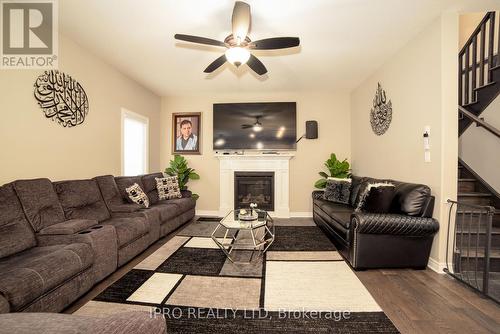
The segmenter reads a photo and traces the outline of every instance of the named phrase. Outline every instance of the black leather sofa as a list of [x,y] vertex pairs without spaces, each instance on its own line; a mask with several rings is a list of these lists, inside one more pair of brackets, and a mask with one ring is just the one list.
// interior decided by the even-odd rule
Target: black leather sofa
[[[313,191],[313,216],[315,223],[329,235],[341,253],[354,269],[383,268],[409,268],[422,269],[426,268],[434,236],[439,228],[438,221],[432,218],[434,199],[428,186],[391,180],[382,180],[366,177],[353,176],[349,204],[340,204],[324,200],[322,191]],[[354,206],[362,192],[368,183],[377,183],[380,182],[392,182],[395,186],[395,194],[392,200],[389,213],[382,214],[378,213],[356,212]]]

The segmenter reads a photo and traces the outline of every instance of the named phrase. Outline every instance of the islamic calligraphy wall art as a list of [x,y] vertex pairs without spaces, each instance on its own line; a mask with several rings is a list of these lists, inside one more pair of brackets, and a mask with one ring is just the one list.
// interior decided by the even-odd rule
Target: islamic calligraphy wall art
[[378,85],[375,96],[373,100],[373,107],[370,113],[370,121],[373,132],[377,135],[383,135],[388,129],[391,123],[392,119],[392,103],[390,99],[387,103],[386,91],[382,89],[380,82]]
[[88,98],[82,86],[74,79],[71,76],[56,70],[48,70],[38,77],[34,85],[34,95],[46,118],[49,118],[57,122],[64,127],[73,127],[83,123],[89,111],[89,105]]

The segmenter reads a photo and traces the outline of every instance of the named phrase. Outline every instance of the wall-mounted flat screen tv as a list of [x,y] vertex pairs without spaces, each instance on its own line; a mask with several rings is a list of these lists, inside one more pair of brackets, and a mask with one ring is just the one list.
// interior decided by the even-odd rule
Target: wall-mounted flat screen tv
[[294,150],[296,147],[296,102],[273,102],[271,103],[226,103],[213,105],[213,150]]

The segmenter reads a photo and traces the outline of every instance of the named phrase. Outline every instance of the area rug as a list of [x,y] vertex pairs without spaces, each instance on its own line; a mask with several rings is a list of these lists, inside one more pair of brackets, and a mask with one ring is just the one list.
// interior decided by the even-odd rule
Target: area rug
[[[121,311],[138,310],[150,312],[151,316],[163,315],[166,319],[168,333],[378,333],[398,333],[398,331],[340,255],[325,234],[309,219],[275,219],[276,239],[267,252],[262,256],[243,250],[233,252],[236,263],[230,262],[210,237],[218,222],[213,219],[200,218],[183,229],[161,247],[91,301],[74,313],[82,315],[104,315]],[[241,233],[236,242],[248,237]]]

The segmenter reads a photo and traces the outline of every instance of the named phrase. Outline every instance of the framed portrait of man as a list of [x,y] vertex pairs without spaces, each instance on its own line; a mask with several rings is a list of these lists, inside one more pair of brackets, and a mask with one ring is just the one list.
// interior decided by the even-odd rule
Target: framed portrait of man
[[201,113],[172,113],[172,152],[180,154],[200,154],[201,122]]

